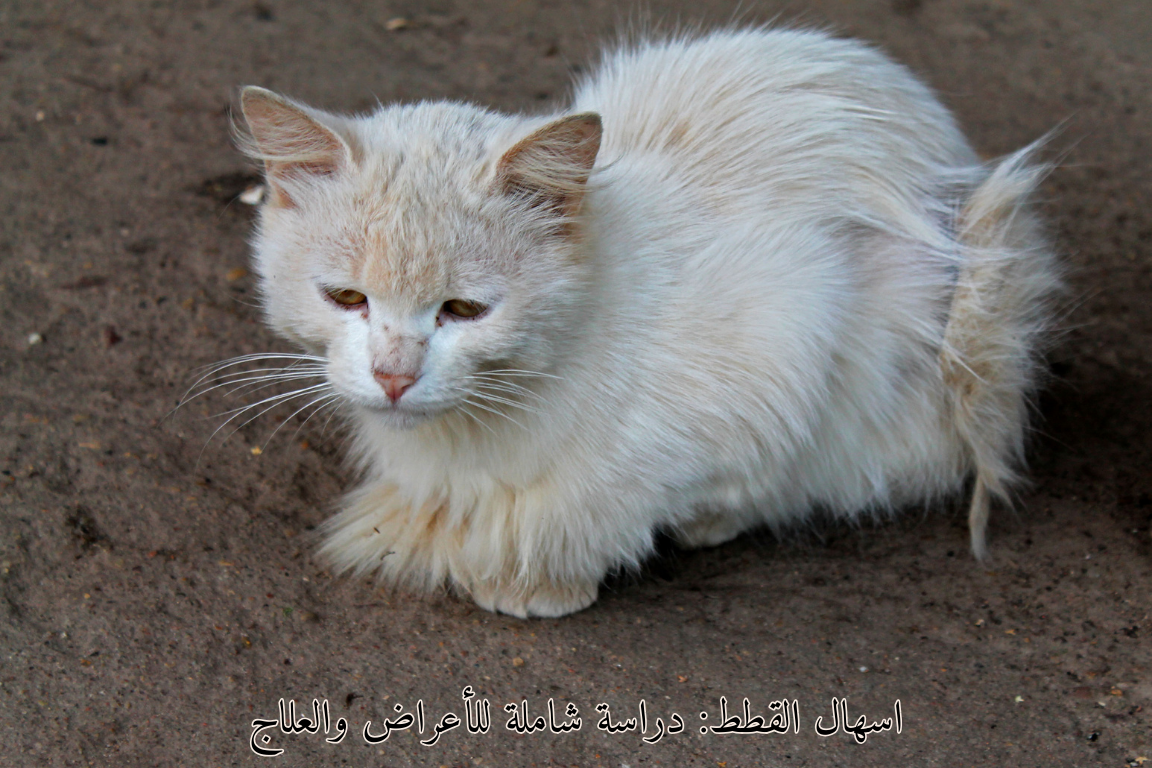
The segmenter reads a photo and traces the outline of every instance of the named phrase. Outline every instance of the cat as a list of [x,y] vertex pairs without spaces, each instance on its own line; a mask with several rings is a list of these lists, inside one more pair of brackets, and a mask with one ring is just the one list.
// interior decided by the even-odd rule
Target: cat
[[641,564],[662,532],[684,547],[714,547],[760,525],[778,531],[822,512],[848,520],[970,491],[970,547],[983,559],[990,498],[1004,499],[1019,476],[1029,414],[1059,278],[1056,260],[1028,200],[1045,172],[1030,146],[994,164],[982,163],[931,89],[873,47],[816,31],[756,28],[654,38],[610,50],[576,88],[570,109],[547,115],[506,115],[455,101],[386,106],[364,116],[330,115],[255,86],[242,89],[242,149],[264,165],[267,192],[252,246],[268,324],[307,353],[275,376],[319,381],[292,394],[342,406],[362,483],[324,526],[320,556],[337,572],[376,575],[389,583],[421,590],[451,586],[483,608],[520,617],[559,617],[590,606],[606,573]]

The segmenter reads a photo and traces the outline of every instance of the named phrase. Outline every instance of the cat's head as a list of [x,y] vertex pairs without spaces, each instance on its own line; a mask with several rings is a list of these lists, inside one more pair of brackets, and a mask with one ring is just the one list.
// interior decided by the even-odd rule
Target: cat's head
[[[240,139],[246,152],[264,163],[267,192],[253,246],[267,319],[279,333],[327,359],[330,383],[343,398],[394,426],[406,427],[474,402],[493,404],[490,382],[503,371],[545,373],[555,365],[586,306],[589,267],[583,255],[579,214],[601,137],[600,118],[591,113],[546,120],[507,117],[458,103],[430,103],[384,108],[366,117],[341,117],[314,110],[257,87],[242,92],[242,105],[249,132]],[[514,387],[528,382],[514,377],[498,397],[515,399]]]

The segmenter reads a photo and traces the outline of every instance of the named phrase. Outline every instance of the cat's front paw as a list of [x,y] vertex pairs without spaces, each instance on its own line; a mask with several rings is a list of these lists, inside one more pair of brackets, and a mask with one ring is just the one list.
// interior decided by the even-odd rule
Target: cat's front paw
[[733,515],[728,515],[715,512],[705,512],[680,527],[672,531],[672,535],[678,546],[685,549],[692,549],[718,546],[735,538],[747,529],[747,524]]
[[580,611],[594,603],[598,596],[598,582],[591,581],[571,582],[559,584],[548,580],[530,586],[485,582],[464,587],[477,605],[489,611],[502,613],[522,618],[556,618]]
[[[365,487],[350,496],[348,508],[324,526],[327,538],[317,554],[337,572],[376,573],[386,582],[433,590],[449,583],[487,610],[521,617],[560,617],[589,607],[598,597],[598,580],[555,581],[543,575],[533,579],[517,579],[515,550],[488,547],[468,558],[468,549],[461,546],[471,532],[476,520],[451,520],[443,500],[432,500],[414,508],[395,486],[382,484]],[[504,564],[503,575],[481,577],[485,565],[495,562]]]

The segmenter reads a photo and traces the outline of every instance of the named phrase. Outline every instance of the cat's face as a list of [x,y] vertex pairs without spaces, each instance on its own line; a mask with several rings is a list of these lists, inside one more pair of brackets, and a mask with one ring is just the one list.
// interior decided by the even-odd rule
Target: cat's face
[[599,121],[593,116],[577,116],[547,124],[530,135],[519,122],[458,104],[428,104],[387,109],[367,118],[344,119],[305,109],[259,89],[246,89],[242,102],[252,135],[250,151],[265,161],[269,191],[254,246],[268,320],[281,334],[327,359],[329,381],[339,395],[394,427],[408,427],[460,407],[489,408],[517,395],[512,385],[492,389],[501,372],[548,373],[580,315],[587,265],[581,260],[575,216],[599,142]]

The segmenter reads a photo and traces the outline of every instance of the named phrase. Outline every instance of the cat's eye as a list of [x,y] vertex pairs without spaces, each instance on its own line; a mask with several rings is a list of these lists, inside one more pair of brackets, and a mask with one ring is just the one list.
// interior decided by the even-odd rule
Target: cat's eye
[[327,289],[326,293],[329,298],[336,303],[342,306],[349,307],[355,307],[364,304],[368,298],[363,293],[349,289]]
[[487,306],[478,302],[459,299],[453,299],[444,303],[442,307],[442,313],[453,317],[462,318],[475,318],[484,312],[487,308]]

